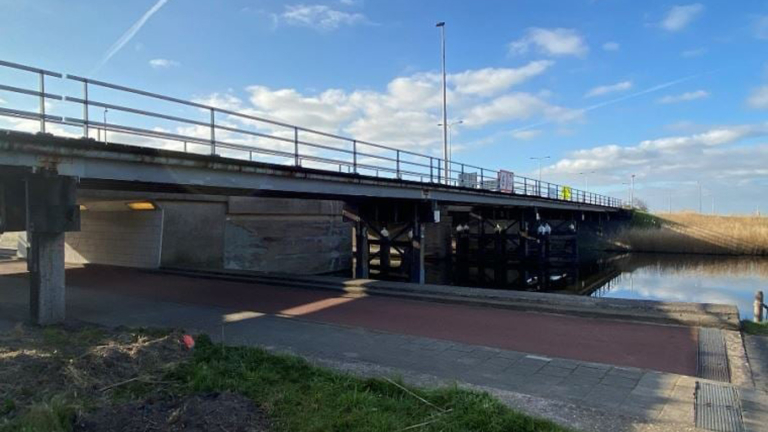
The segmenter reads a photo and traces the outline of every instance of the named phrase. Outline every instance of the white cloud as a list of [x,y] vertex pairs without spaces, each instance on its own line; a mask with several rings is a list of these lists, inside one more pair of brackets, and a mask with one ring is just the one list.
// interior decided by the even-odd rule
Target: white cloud
[[4,100],[5,99],[0,98],[0,105],[3,105],[8,103]]
[[588,98],[605,95],[607,94],[625,91],[630,89],[634,86],[631,81],[623,81],[615,84],[599,86],[591,89],[584,96]]
[[102,67],[116,54],[137,34],[150,18],[164,6],[169,0],[159,0],[148,10],[109,48],[100,61],[91,73],[94,74]]
[[681,54],[682,57],[689,58],[698,57],[703,55],[707,53],[708,52],[707,48],[702,47],[700,48],[692,49],[683,51]]
[[754,89],[747,100],[748,105],[753,108],[758,109],[768,109],[768,85]]
[[300,4],[296,5],[286,5],[284,11],[279,17],[281,21],[289,25],[301,26],[323,31],[328,31],[335,30],[342,26],[350,26],[367,23],[369,22],[365,15],[358,13],[353,13],[336,10],[324,5],[309,5]]
[[181,65],[178,61],[167,59],[159,58],[157,59],[153,59],[148,62],[150,66],[155,69],[165,69],[173,67],[177,67]]
[[538,129],[531,129],[527,130],[523,130],[512,132],[512,138],[519,140],[529,140],[535,138],[540,135],[542,131]]
[[768,40],[768,15],[763,15],[756,18],[754,26],[754,34],[757,39],[764,40]]
[[[575,151],[549,168],[551,173],[569,173],[587,170],[598,170],[603,173],[621,173],[628,169],[659,172],[679,168],[682,163],[691,169],[702,162],[702,155],[712,155],[713,149],[735,143],[745,139],[760,136],[768,136],[768,123],[764,123],[711,128],[705,132],[688,135],[674,136],[642,141],[634,146],[621,146],[613,144]],[[685,175],[707,176],[706,173],[691,171]]]
[[545,174],[549,181],[566,184],[579,181],[573,174],[588,171],[597,171],[590,178],[590,185],[597,191],[618,197],[626,197],[626,187],[620,184],[628,181],[630,175],[636,175],[636,196],[650,204],[651,208],[666,209],[670,194],[674,194],[675,208],[696,208],[698,193],[697,182],[701,182],[706,192],[711,196],[717,197],[719,211],[732,212],[742,212],[753,211],[756,203],[765,204],[765,199],[754,193],[768,187],[768,168],[764,165],[768,157],[768,123],[742,125],[711,127],[704,132],[647,140],[628,146],[612,144],[575,151],[545,169]]
[[564,122],[581,119],[582,113],[578,111],[550,104],[539,97],[528,93],[513,93],[498,97],[487,103],[474,106],[465,115],[465,124],[469,127],[476,127],[498,122],[516,120],[525,120],[535,117],[541,117],[547,121]]
[[226,110],[235,111],[242,109],[243,105],[241,100],[232,94],[226,93],[214,93],[206,97],[193,99],[194,102]]
[[673,6],[662,20],[659,26],[668,31],[675,32],[683,29],[696,19],[704,10],[704,6],[699,3],[693,3],[695,4]]
[[460,93],[473,94],[487,96],[506,90],[510,87],[521,83],[531,78],[541,74],[554,64],[554,62],[545,60],[531,62],[524,66],[516,69],[506,68],[489,68],[467,71],[456,74],[452,74],[449,78],[456,86],[456,91]]
[[612,42],[607,42],[602,45],[603,50],[608,51],[618,51],[620,48],[620,44],[616,42],[610,41]]
[[657,100],[658,103],[665,104],[670,104],[690,101],[708,98],[710,95],[710,93],[704,90],[698,90],[696,91],[683,93],[678,95],[668,95],[661,98]]
[[540,28],[528,28],[524,37],[516,41],[511,42],[509,46],[510,52],[514,54],[525,54],[533,47],[539,52],[545,54],[555,56],[573,56],[582,57],[588,53],[589,49],[584,38],[580,33],[573,29],[559,28],[550,29]]

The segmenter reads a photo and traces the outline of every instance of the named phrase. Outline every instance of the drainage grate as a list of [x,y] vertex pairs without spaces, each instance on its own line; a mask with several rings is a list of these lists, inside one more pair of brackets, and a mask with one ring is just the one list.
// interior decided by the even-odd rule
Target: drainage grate
[[742,416],[739,395],[735,387],[708,383],[697,382],[695,396],[695,426],[698,428],[720,432],[745,432]]
[[725,342],[721,329],[701,328],[699,334],[697,364],[697,376],[706,379],[724,382],[730,382],[730,376]]

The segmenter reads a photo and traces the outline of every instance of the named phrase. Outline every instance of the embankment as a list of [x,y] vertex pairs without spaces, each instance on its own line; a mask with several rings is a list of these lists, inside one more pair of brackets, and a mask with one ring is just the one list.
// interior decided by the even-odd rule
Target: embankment
[[625,251],[665,253],[768,256],[768,218],[752,216],[715,216],[692,213],[678,213],[659,215],[636,212],[630,225],[614,234],[612,238],[612,248]]

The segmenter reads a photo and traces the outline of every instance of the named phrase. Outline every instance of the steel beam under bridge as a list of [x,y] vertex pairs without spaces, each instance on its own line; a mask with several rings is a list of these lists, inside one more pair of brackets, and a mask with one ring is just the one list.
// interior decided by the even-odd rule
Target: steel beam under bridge
[[615,212],[621,209],[590,204],[443,185],[331,172],[299,167],[263,163],[117,144],[106,144],[89,139],[72,139],[43,134],[31,134],[15,132],[2,132],[0,136],[0,171],[4,166],[33,170],[44,169],[80,179],[80,187],[89,188],[132,190],[160,190],[232,195],[256,195],[345,200],[350,201],[381,198],[424,201],[428,200],[443,203],[521,207],[531,207],[590,212]]

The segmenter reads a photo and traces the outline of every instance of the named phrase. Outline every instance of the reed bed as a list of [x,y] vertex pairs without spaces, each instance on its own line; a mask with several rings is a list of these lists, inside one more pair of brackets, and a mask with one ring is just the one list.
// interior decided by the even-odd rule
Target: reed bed
[[613,243],[617,248],[640,252],[700,254],[768,256],[768,218],[752,216],[714,216],[691,213],[675,213],[662,215],[637,214],[638,223],[634,223],[628,228],[620,231],[613,237]]

